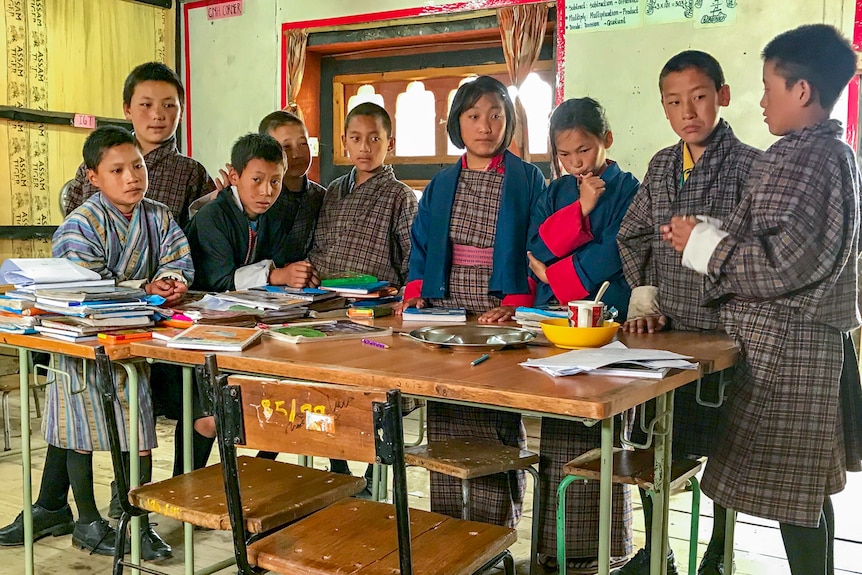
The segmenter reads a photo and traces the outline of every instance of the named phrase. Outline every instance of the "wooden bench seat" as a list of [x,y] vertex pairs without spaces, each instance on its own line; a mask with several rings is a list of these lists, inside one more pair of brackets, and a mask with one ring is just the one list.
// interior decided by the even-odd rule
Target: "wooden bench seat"
[[419,466],[430,470],[461,479],[473,479],[517,469],[524,469],[539,462],[538,454],[516,447],[508,446],[486,440],[460,438],[448,440],[431,442],[427,444],[405,449],[405,461],[407,465]]
[[[356,499],[345,499],[247,546],[249,562],[262,568],[288,575],[319,575],[339,573],[357,575],[391,575],[400,573],[395,506],[390,504]],[[462,520],[422,510],[410,509],[413,572],[418,575],[466,575],[474,573],[513,544],[517,537],[515,530],[490,524]]]
[[[357,494],[365,488],[365,478],[333,473],[297,465],[241,455],[237,460],[242,487],[243,513],[247,530],[252,533],[262,533],[289,523],[325,507],[338,500]],[[185,522],[212,529],[231,530],[231,525],[226,503],[224,479],[221,465],[217,464],[156,483],[149,484],[130,490],[129,501],[137,507]]]
[[[613,458],[613,483],[636,485],[641,488],[650,491],[654,489],[654,449],[638,450],[627,450],[620,448],[615,448]],[[587,452],[571,461],[564,466],[563,470],[566,475],[573,475],[590,479],[600,480],[601,463],[601,449],[595,449]],[[686,459],[674,459],[671,468],[671,488],[679,487],[700,471],[702,464],[700,460]]]

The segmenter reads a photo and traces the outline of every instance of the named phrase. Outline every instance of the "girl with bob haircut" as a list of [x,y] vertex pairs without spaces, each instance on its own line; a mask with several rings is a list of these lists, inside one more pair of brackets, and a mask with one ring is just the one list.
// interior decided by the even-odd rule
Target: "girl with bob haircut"
[[[452,142],[466,151],[454,165],[437,174],[425,189],[411,233],[412,248],[404,300],[397,312],[409,307],[462,307],[479,316],[479,322],[492,323],[510,320],[517,306],[532,304],[526,253],[531,208],[545,191],[545,179],[539,169],[507,151],[514,132],[514,107],[505,86],[494,78],[483,76],[461,86],[455,96],[446,128]],[[480,438],[526,448],[526,434],[519,414],[430,402],[428,408],[428,436],[431,441],[459,438]],[[514,527],[520,518],[525,486],[524,472],[512,472],[471,481],[470,519]],[[461,486],[457,479],[431,473],[431,505],[433,511],[456,517],[461,517]]]

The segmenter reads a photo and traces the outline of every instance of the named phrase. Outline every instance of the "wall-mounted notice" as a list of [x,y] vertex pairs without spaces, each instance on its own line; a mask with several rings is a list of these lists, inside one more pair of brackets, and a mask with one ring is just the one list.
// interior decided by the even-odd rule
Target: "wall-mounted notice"
[[661,24],[675,22],[684,22],[692,20],[694,11],[694,0],[646,0],[644,17],[646,24]]
[[243,0],[227,0],[219,3],[206,6],[207,16],[207,20],[213,20],[241,16],[243,12]]
[[567,31],[576,31],[605,30],[625,28],[634,28],[642,25],[642,19],[641,0],[566,0],[566,10],[565,14]]
[[694,14],[695,27],[700,28],[718,26],[726,26],[734,24],[736,19],[738,0],[695,0],[695,16]]

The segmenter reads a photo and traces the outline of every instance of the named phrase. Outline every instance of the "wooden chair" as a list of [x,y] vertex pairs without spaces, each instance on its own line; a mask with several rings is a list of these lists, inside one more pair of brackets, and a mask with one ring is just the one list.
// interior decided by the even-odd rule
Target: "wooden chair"
[[533,452],[483,439],[459,438],[432,442],[404,450],[407,465],[417,466],[460,479],[462,488],[462,518],[469,521],[470,484],[471,480],[499,473],[522,470],[529,472],[533,480],[533,506],[530,573],[538,573],[538,547],[540,491],[540,483],[537,470],[533,466],[539,463],[539,455]]
[[[236,560],[242,575],[251,575],[255,567],[286,574],[321,574],[351,573],[355,575],[383,574],[468,575],[488,568],[502,560],[507,574],[514,575],[514,562],[508,549],[516,540],[515,530],[408,508],[400,390],[384,392],[339,385],[267,380],[243,376],[220,377],[220,394],[215,407],[225,425],[219,434],[228,492],[228,508],[233,526]],[[295,452],[392,466],[394,504],[356,499],[344,499],[248,545],[246,509],[240,502],[246,490],[237,469],[231,465],[237,445],[273,451]],[[262,411],[263,405],[284,407],[269,413]]]
[[[565,517],[566,513],[565,497],[567,488],[572,482],[580,480],[600,480],[601,462],[601,449],[593,449],[564,465],[565,476],[558,487],[556,531],[557,549],[557,560],[559,567],[559,575],[566,575]],[[654,449],[625,450],[621,448],[614,448],[612,481],[616,483],[634,485],[644,489],[651,497],[654,491]],[[692,506],[690,532],[689,573],[697,573],[697,556],[700,492],[699,484],[695,476],[702,467],[701,461],[689,459],[672,460],[670,487],[674,489],[688,483],[692,490]]]
[[[105,410],[119,500],[124,511],[117,525],[117,550],[114,560],[114,575],[121,575],[126,564],[123,559],[128,522],[133,517],[152,512],[209,529],[228,530],[232,528],[225,491],[225,470],[221,463],[162,481],[140,486],[131,490],[119,445],[119,439],[113,405],[115,390],[110,363],[102,347],[96,351],[97,381]],[[254,457],[236,457],[234,452],[228,465],[234,477],[238,477],[243,486],[244,531],[251,537],[270,531],[362,491],[365,486],[364,478],[347,476]],[[212,381],[217,370],[215,356],[211,355],[206,360],[206,377],[199,379]],[[226,567],[222,562],[196,573],[210,573]],[[188,548],[185,553],[188,567],[194,550]]]

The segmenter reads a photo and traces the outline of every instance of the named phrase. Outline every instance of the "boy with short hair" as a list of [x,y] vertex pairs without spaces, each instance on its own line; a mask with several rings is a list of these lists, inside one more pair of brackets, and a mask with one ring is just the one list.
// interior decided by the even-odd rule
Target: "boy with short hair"
[[[160,62],[148,62],[140,65],[133,69],[126,79],[123,91],[123,110],[126,119],[131,121],[136,139],[146,162],[150,185],[147,197],[167,205],[181,228],[189,221],[188,208],[192,201],[214,190],[215,185],[203,166],[193,159],[179,153],[176,142],[176,132],[181,116],[185,93],[182,83],[174,71]],[[81,164],[67,195],[65,210],[67,216],[98,190],[87,177],[87,167]]]
[[395,147],[390,117],[382,107],[372,103],[363,103],[352,109],[345,119],[342,140],[354,167],[349,173],[332,181],[325,195],[309,258],[321,278],[327,278],[346,271],[372,275],[398,288],[406,283],[410,250],[410,228],[418,209],[416,196],[410,187],[396,179],[392,166],[383,164],[387,155]]
[[772,135],[782,136],[753,167],[741,204],[719,225],[694,218],[700,212],[680,212],[660,231],[669,244],[683,253],[682,264],[700,274],[706,283],[704,303],[720,303],[725,326],[741,349],[740,364],[726,403],[721,441],[710,456],[703,479],[703,491],[728,508],[779,522],[792,574],[821,575],[833,573],[834,514],[829,496],[844,489],[847,470],[862,471],[862,402],[857,358],[849,333],[860,325],[857,282],[860,223],[860,176],[853,150],[841,140],[842,126],[829,115],[840,94],[856,71],[856,58],[850,43],[832,26],[817,24],[803,26],[776,36],[763,50],[764,117]]
[[[192,260],[187,240],[166,206],[145,197],[148,181],[144,160],[133,135],[122,128],[107,125],[92,132],[85,142],[83,152],[88,179],[100,192],[90,197],[60,225],[54,235],[52,256],[66,258],[122,285],[141,286],[149,293],[164,296],[169,306],[180,298],[193,278]],[[99,514],[93,495],[92,450],[108,451],[106,424],[93,369],[85,370],[84,360],[59,355],[57,368],[70,375],[69,383],[48,386],[43,427],[49,444],[38,501],[33,505],[34,538],[72,533],[72,545],[98,554],[114,555],[115,531]],[[141,483],[152,480],[151,451],[157,445],[147,363],[136,364],[139,372]],[[171,550],[143,519],[141,556],[149,561],[171,557]],[[0,530],[0,545],[23,545],[23,526],[20,514],[14,523]],[[71,485],[80,517],[75,524],[67,501]],[[118,412],[129,411],[121,388],[114,406]],[[124,425],[118,428],[123,451],[128,451],[128,438]],[[122,389],[126,379],[125,370],[114,371],[114,379]]]
[[306,126],[299,117],[287,111],[279,110],[269,114],[261,120],[258,130],[260,134],[268,134],[278,141],[287,158],[287,166],[284,177],[282,191],[272,208],[281,222],[284,232],[280,244],[274,248],[282,258],[289,273],[286,284],[292,287],[313,287],[319,285],[317,274],[307,258],[313,243],[314,235],[326,188],[306,177],[312,161]]
[[[705,52],[688,50],[671,57],[661,71],[659,79],[662,106],[673,130],[680,138],[679,142],[658,152],[651,160],[646,175],[623,219],[618,237],[624,275],[632,290],[625,330],[638,333],[667,329],[694,331],[722,329],[718,310],[701,306],[705,280],[681,265],[678,257],[671,247],[662,242],[657,230],[675,214],[703,214],[718,219],[726,218],[738,203],[749,171],[761,152],[742,143],[734,134],[728,123],[720,118],[720,109],[730,103],[730,91],[719,63]],[[708,456],[715,441],[720,410],[699,405],[696,400],[697,383],[677,389],[675,398],[673,456]],[[697,575],[718,575],[722,574],[725,511],[717,505],[712,536]],[[615,574],[628,575],[649,572],[651,532],[646,529],[647,546]],[[720,376],[714,373],[703,378],[702,385],[715,396]],[[652,501],[640,491],[647,526],[651,525]],[[669,552],[668,573],[677,573],[673,555]],[[638,438],[639,426],[635,424],[633,434]]]
[[278,266],[274,248],[284,234],[280,219],[271,209],[282,191],[282,181],[285,169],[285,159],[280,144],[269,135],[250,133],[236,140],[231,153],[231,166],[228,176],[230,186],[220,191],[216,199],[203,206],[190,222],[187,232],[196,271],[194,288],[206,291],[226,291],[268,285],[285,285],[290,271]]

